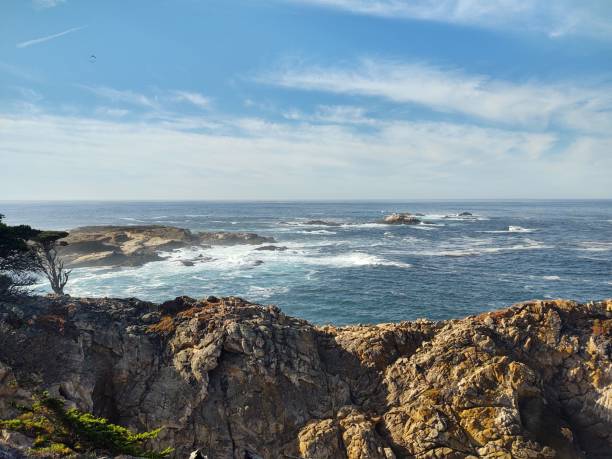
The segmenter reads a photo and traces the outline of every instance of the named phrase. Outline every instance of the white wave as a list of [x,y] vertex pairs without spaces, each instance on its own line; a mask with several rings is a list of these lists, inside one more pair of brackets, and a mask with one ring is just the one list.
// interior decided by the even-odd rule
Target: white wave
[[606,252],[612,250],[612,242],[588,241],[578,243],[579,247],[574,250],[593,252]]
[[545,280],[560,280],[562,279],[558,276],[554,275],[550,275],[541,277]]
[[508,232],[513,233],[529,233],[535,231],[534,229],[526,228],[519,226],[509,226],[508,228]]
[[288,287],[280,286],[270,287],[250,286],[247,292],[247,297],[257,301],[264,300],[276,294],[288,293],[289,289]]
[[301,234],[306,234],[333,235],[337,234],[337,232],[326,230],[322,230],[321,228],[321,230],[301,231],[297,231],[294,233]]
[[392,266],[404,268],[410,268],[411,264],[393,261],[392,261],[373,255],[361,252],[353,252],[349,253],[330,256],[316,257],[306,257],[301,260],[306,263],[311,264],[338,267],[382,266]]
[[263,266],[294,265],[313,265],[337,267],[372,266],[393,266],[405,268],[410,267],[410,264],[388,260],[378,256],[362,252],[350,252],[334,255],[325,255],[320,252],[327,246],[340,246],[330,241],[323,241],[309,244],[286,241],[281,243],[288,248],[283,251],[256,251],[253,246],[240,245],[227,247],[215,246],[209,249],[192,248],[188,249],[180,249],[168,254],[170,260],[193,259],[199,252],[214,259],[203,264],[203,269],[226,270],[236,268],[252,267],[255,261],[260,260],[264,262]]
[[537,230],[534,229],[521,227],[522,226],[511,226],[513,225],[509,226],[507,230],[501,230],[479,231],[483,233],[496,234],[519,233],[531,233]]
[[429,224],[425,225],[424,224],[420,224],[418,225],[407,225],[407,227],[414,229],[431,231],[432,230],[437,230],[439,227],[439,225],[433,225]]
[[480,221],[489,220],[489,218],[480,215],[474,214],[467,216],[461,216],[456,213],[454,214],[427,214],[416,216],[424,221],[431,220],[459,221]]
[[142,220],[130,217],[120,217],[119,219],[121,220],[137,222],[144,222],[144,220]]
[[[424,256],[440,256],[455,257],[476,256],[499,253],[528,250],[549,249],[553,246],[544,245],[540,242],[528,239],[525,239],[522,244],[518,244],[506,246],[486,246],[493,241],[487,240],[470,240],[472,241],[461,240],[457,241],[457,244],[445,243],[441,249],[427,250],[416,252],[413,254]],[[461,244],[461,248],[456,246]]]
[[342,224],[338,222],[313,223],[313,220],[305,219],[301,221],[284,221],[277,224],[281,225],[295,227],[323,228],[330,227],[349,226],[351,224]]
[[380,223],[370,222],[368,223],[346,223],[341,225],[342,227],[349,228],[388,228],[389,226],[388,224]]

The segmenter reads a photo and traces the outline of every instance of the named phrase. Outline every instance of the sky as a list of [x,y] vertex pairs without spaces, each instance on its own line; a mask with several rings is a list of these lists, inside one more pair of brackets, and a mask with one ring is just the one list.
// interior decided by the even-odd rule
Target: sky
[[183,0],[89,2],[74,0],[2,0],[0,7],[0,200],[113,200],[250,199],[273,200],[310,199],[441,199],[612,198],[612,2],[608,0]]

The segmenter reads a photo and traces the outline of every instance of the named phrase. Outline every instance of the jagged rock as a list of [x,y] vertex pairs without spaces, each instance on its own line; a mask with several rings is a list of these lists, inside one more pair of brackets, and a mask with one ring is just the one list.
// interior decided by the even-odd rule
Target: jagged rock
[[383,219],[383,223],[390,224],[417,224],[421,223],[421,220],[415,216],[409,213],[394,213],[387,216]]
[[34,390],[46,389],[79,408],[140,431],[165,426],[154,446],[174,446],[177,459],[187,457],[196,448],[211,458],[286,457],[346,459],[437,458],[605,458],[612,449],[612,300],[581,304],[563,300],[526,302],[503,310],[457,320],[439,322],[421,321],[366,326],[318,327],[283,314],[277,307],[255,305],[235,297],[194,300],[185,296],[161,306],[132,299],[34,298],[0,304],[0,418],[15,416],[14,403],[24,402]]
[[[193,233],[189,230],[175,227],[152,225],[142,225],[140,226],[93,226],[77,228],[70,231],[68,236],[60,242],[66,243],[59,248],[59,254],[69,267],[118,266],[139,266],[149,262],[163,260],[160,253],[186,247],[210,248],[211,245],[262,244],[276,242],[273,238],[260,236],[253,233],[229,232],[209,232]],[[200,259],[182,261],[183,265],[190,266],[197,261],[211,261],[209,257]]]

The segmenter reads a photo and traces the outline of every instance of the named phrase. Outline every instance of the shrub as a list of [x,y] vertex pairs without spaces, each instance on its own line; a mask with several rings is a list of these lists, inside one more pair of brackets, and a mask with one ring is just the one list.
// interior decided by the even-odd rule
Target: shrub
[[74,408],[66,410],[62,401],[52,397],[46,392],[35,396],[31,408],[22,408],[23,413],[15,419],[5,420],[0,420],[0,428],[17,431],[34,438],[31,455],[42,457],[69,457],[95,451],[103,451],[115,455],[124,454],[134,456],[154,459],[167,457],[174,449],[168,448],[161,451],[146,450],[145,443],[157,437],[161,429],[157,429],[147,432],[135,433],[124,427],[114,424],[103,418],[96,417],[89,413],[82,412]]

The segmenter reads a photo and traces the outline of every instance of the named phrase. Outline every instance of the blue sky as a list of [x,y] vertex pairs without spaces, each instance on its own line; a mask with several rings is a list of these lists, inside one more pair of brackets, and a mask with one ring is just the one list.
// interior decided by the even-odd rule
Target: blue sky
[[612,1],[458,0],[182,0],[147,2],[52,0],[4,0],[0,6],[0,199],[316,199],[575,198],[612,198]]

